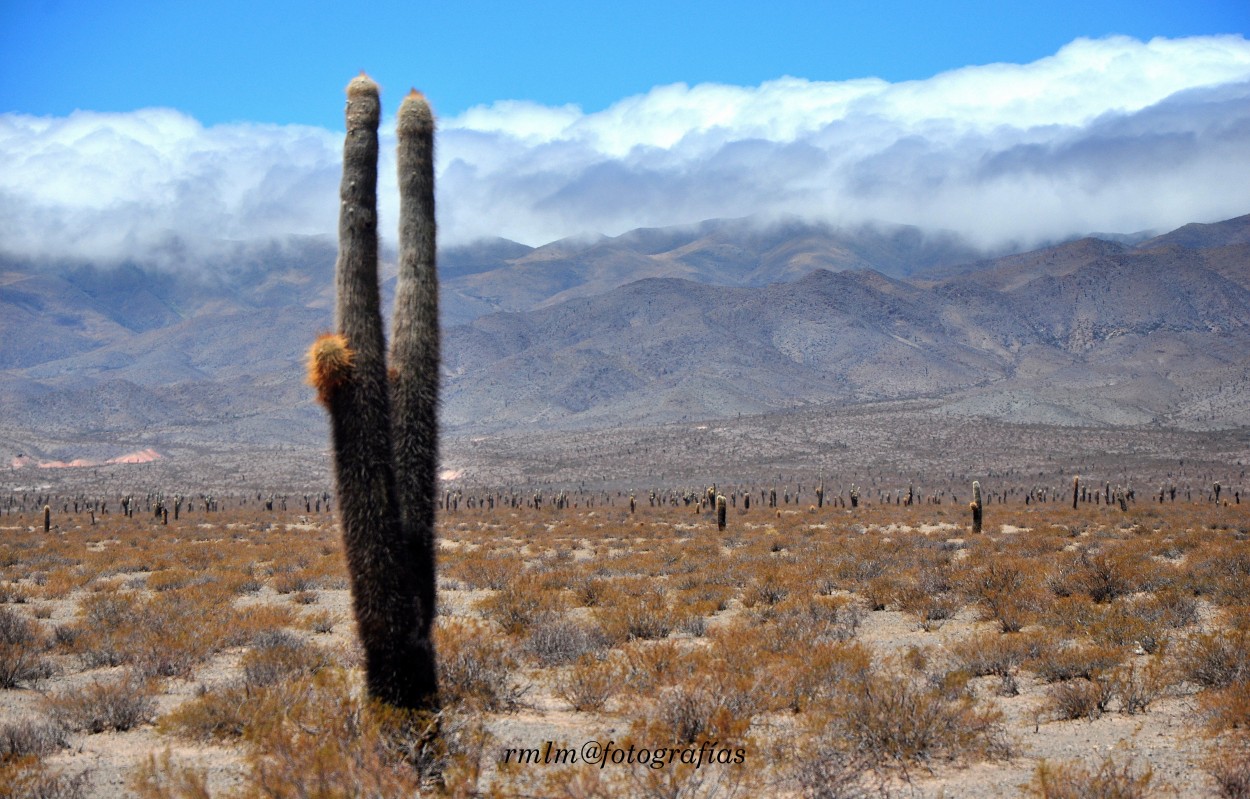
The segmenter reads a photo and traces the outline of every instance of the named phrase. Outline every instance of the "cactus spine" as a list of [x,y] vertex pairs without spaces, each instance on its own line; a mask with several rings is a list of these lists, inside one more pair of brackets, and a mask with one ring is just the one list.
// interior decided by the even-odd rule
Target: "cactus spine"
[[981,491],[979,481],[973,481],[972,487],[973,495],[973,499],[969,506],[972,514],[972,534],[980,534],[982,531],[982,502]]
[[399,115],[400,259],[391,361],[393,383],[388,381],[380,312],[376,195],[380,103],[377,85],[363,74],[349,83],[336,272],[336,333],[320,337],[310,350],[309,377],[330,414],[338,504],[358,633],[364,648],[367,690],[371,696],[399,708],[433,710],[438,708],[436,661],[431,636],[435,599],[433,530],[436,482],[439,337],[433,215],[433,117],[425,100],[415,92],[405,100]]

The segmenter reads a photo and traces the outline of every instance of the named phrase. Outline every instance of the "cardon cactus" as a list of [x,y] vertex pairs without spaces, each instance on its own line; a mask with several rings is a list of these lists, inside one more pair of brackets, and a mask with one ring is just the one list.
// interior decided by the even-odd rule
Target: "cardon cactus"
[[718,530],[723,532],[726,528],[727,520],[727,506],[726,499],[723,495],[717,494],[715,498],[715,510]]
[[398,708],[432,710],[438,707],[436,660],[430,632],[435,614],[434,525],[436,490],[439,336],[434,224],[433,116],[425,99],[414,90],[402,103],[397,122],[400,201],[400,255],[389,372],[383,339],[378,276],[377,181],[379,94],[377,85],[363,74],[349,83],[336,272],[336,332],[318,338],[309,354],[310,381],[330,414],[336,487],[356,624],[365,655],[368,694]]
[[973,481],[972,487],[973,495],[973,499],[969,506],[971,511],[972,519],[972,534],[978,534],[982,532],[982,514],[983,510],[981,492],[979,481]]

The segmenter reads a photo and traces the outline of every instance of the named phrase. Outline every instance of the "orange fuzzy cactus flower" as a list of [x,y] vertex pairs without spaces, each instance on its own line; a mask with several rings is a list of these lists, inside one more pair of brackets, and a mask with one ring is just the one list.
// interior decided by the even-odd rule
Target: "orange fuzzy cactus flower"
[[351,374],[355,354],[348,346],[346,339],[341,334],[327,333],[318,337],[310,348],[308,355],[308,383],[316,389],[318,400],[327,406],[334,390],[346,382]]

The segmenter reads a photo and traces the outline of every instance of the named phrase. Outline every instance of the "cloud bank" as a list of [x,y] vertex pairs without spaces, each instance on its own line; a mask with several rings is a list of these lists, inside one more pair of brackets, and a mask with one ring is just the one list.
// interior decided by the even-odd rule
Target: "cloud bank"
[[[1092,231],[1166,230],[1189,221],[1211,221],[1250,213],[1250,42],[1238,35],[1143,42],[1123,37],[1075,41],[1036,63],[970,66],[918,81],[890,83],[875,78],[827,83],[786,76],[753,88],[712,84],[662,86],[594,113],[521,101],[497,102],[441,121],[438,143],[439,226],[445,245],[498,235],[534,245],[581,233],[617,234],[636,227],[680,224],[720,217],[792,215],[844,224],[878,220],[956,231],[984,245],[1029,244]],[[341,133],[306,127],[240,124],[205,127],[173,109],[148,109],[126,114],[77,113],[61,118],[0,115],[0,250],[12,255],[144,260],[162,252],[209,249],[223,241],[335,232]],[[385,155],[380,193],[383,237],[393,239],[396,200],[391,155]],[[393,152],[393,138],[384,132],[383,153]]]

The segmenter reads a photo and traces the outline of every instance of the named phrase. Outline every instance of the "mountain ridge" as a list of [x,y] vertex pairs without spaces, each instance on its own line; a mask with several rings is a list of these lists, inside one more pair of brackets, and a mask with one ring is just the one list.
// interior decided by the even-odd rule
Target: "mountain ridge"
[[[633,231],[614,238],[567,240],[536,248],[498,239],[442,254],[445,316],[443,426],[467,434],[673,422],[837,404],[923,398],[936,400],[943,412],[1051,424],[1142,424],[1199,427],[1250,425],[1250,221],[1249,215],[1206,225],[1189,225],[1135,244],[1091,238],[989,258],[943,236],[900,227],[847,233],[793,222],[769,229],[752,220],[717,220],[698,226]],[[124,443],[215,439],[320,446],[325,420],[302,382],[302,355],[313,336],[331,325],[333,242],[307,237],[250,249],[239,245],[232,261],[201,273],[151,272],[131,264],[112,270],[81,263],[49,269],[0,260],[0,406],[7,421],[0,446],[38,452],[38,441],[76,436]],[[393,289],[393,271],[383,264],[383,293]]]

